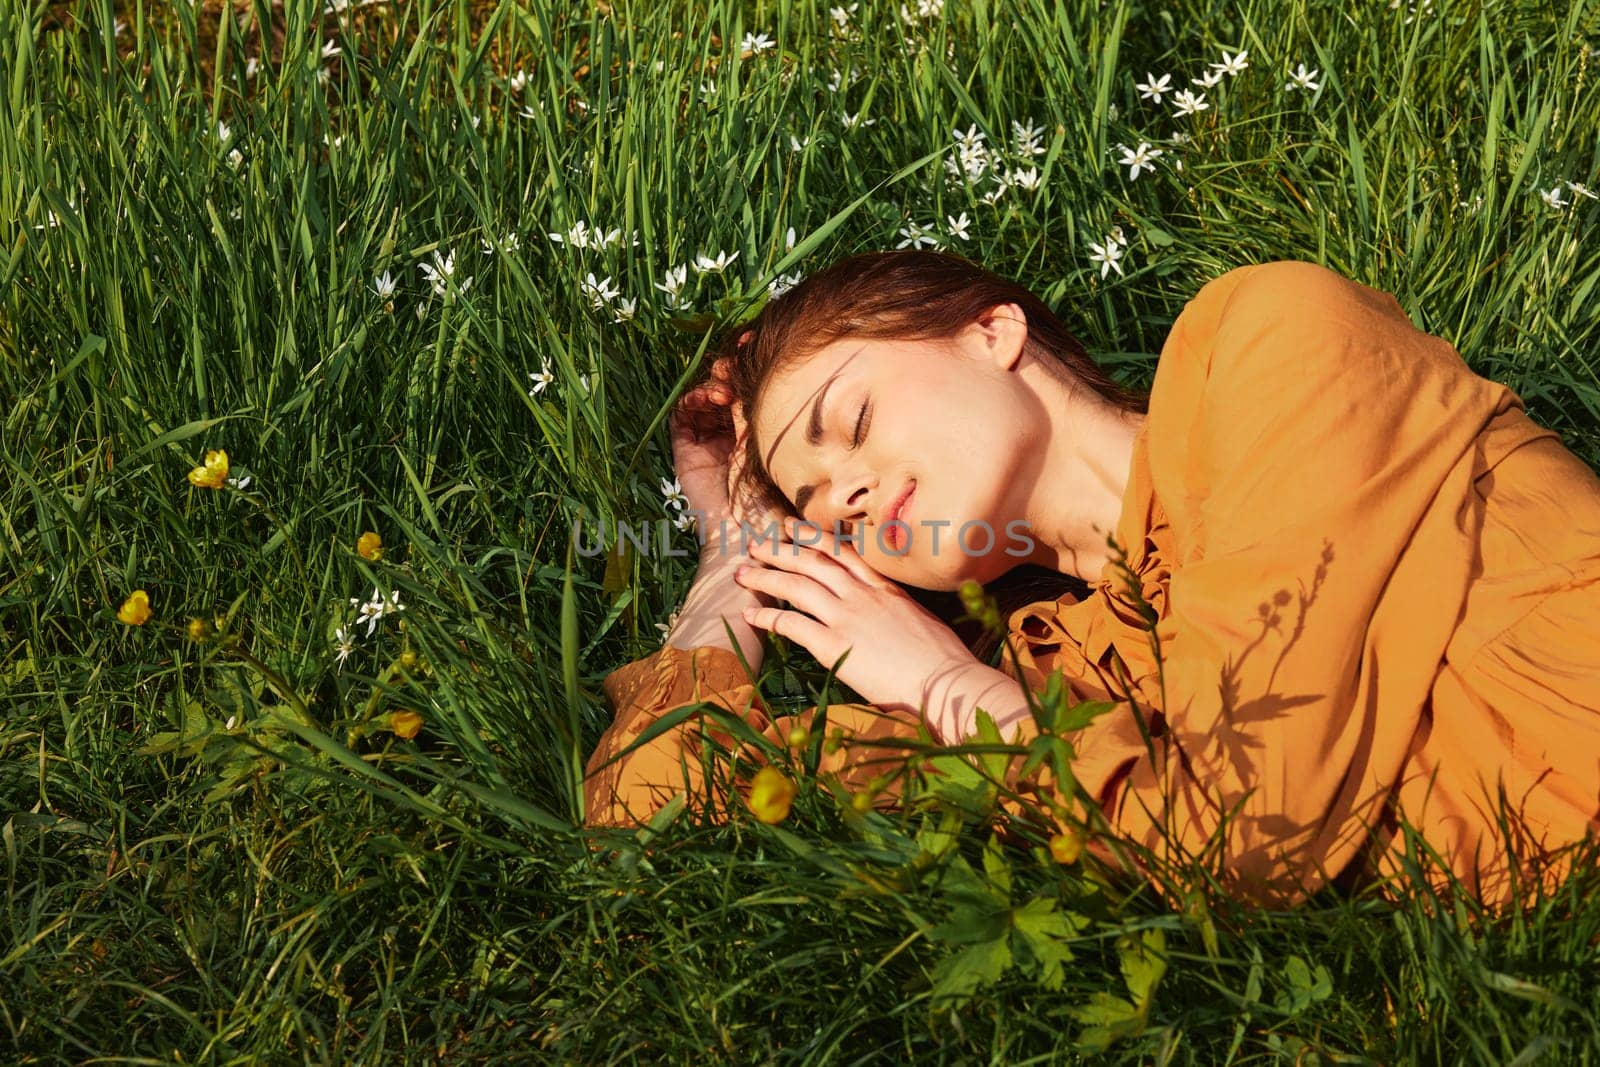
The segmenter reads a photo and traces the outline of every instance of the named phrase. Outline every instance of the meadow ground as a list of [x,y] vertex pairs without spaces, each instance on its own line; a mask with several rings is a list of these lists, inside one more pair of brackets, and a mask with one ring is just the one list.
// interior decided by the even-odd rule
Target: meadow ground
[[[582,762],[609,719],[598,682],[610,668],[653,649],[690,576],[688,559],[574,553],[573,519],[668,520],[667,404],[711,336],[781,286],[845,253],[911,243],[954,250],[1033,287],[1123,380],[1146,386],[1169,324],[1203,282],[1240,263],[1305,257],[1387,291],[1593,464],[1600,463],[1600,201],[1600,3],[1002,0],[829,3],[151,2],[0,3],[0,840],[4,854],[0,1042],[5,1062],[355,1063],[944,1061],[1026,1063],[1090,1052],[1136,1063],[1593,1063],[1600,1059],[1600,884],[1591,865],[1556,893],[1498,920],[1416,888],[1391,901],[1327,893],[1294,912],[1258,912],[1200,893],[1176,911],[1150,890],[1101,880],[993,827],[981,802],[864,818],[806,776],[785,822],[711,824],[692,813],[594,852],[576,831]],[[824,677],[803,657],[778,655],[773,700],[805,703]]]

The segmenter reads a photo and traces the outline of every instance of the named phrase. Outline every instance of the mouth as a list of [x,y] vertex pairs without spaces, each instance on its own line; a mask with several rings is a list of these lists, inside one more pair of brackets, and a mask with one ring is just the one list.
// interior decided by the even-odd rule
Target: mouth
[[885,543],[891,548],[898,549],[900,539],[906,536],[908,532],[900,525],[889,525],[897,520],[904,521],[903,516],[908,511],[910,502],[915,493],[916,481],[912,479],[896,496],[885,510],[882,517],[882,526]]

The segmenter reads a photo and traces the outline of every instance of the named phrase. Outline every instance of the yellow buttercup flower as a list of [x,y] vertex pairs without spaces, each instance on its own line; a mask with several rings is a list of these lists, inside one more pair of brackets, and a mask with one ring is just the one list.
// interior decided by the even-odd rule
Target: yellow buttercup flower
[[126,624],[134,626],[143,626],[151,616],[149,597],[144,589],[136,589],[128,596],[117,613],[118,620]]
[[789,746],[797,748],[803,747],[809,742],[810,734],[807,728],[802,725],[796,725],[788,731],[787,740]]
[[403,739],[412,739],[416,737],[425,721],[423,717],[415,711],[407,710],[401,710],[391,714],[390,721],[390,728],[395,735]]
[[368,531],[361,534],[357,541],[356,550],[361,557],[370,561],[380,561],[383,555],[383,544],[379,533]]
[[769,765],[758,771],[753,780],[748,802],[750,809],[759,821],[770,825],[783,821],[789,814],[792,801],[796,793],[796,787],[793,781],[776,767]]
[[203,642],[212,632],[211,624],[200,618],[191,618],[186,626],[188,638],[197,642]]
[[1081,855],[1083,844],[1082,836],[1074,830],[1052,836],[1049,842],[1049,848],[1053,859],[1058,863],[1065,865],[1069,865],[1076,862]]
[[210,489],[220,489],[226,482],[229,472],[229,460],[226,452],[220,449],[207,451],[203,465],[193,468],[186,477],[196,487]]

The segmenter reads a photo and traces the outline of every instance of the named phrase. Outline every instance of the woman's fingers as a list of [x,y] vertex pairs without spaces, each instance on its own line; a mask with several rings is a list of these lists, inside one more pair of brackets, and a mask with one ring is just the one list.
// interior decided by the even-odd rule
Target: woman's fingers
[[800,611],[826,624],[834,615],[840,601],[837,595],[810,575],[761,566],[745,565],[736,572],[735,580],[741,587],[769,595],[779,600],[787,601]]
[[[811,536],[821,532],[815,527],[786,518],[782,529],[789,539],[772,543],[761,542],[750,551],[751,558],[767,568],[805,577],[841,600],[862,587],[884,592],[895,586],[872,569],[847,544],[830,534],[823,534],[820,542],[811,541]],[[806,543],[801,543],[800,537],[806,537]]]
[[807,649],[820,662],[826,662],[827,628],[821,623],[799,612],[769,607],[751,607],[745,609],[743,614],[745,621],[755,628],[775,633]]
[[[825,530],[819,526],[789,518],[784,521],[784,533],[794,543],[809,551],[815,561],[829,561],[824,564],[835,571],[847,574],[855,581],[874,589],[885,590],[898,587],[870,566],[856,549],[854,539],[840,536],[834,531]],[[861,529],[854,536],[864,539],[871,534]]]

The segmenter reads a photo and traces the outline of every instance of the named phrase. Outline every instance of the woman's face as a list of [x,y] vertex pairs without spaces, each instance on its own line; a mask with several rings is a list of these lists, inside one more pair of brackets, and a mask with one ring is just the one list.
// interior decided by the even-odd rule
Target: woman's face
[[1021,516],[1042,459],[1048,426],[1039,398],[1016,371],[1027,334],[1022,310],[1005,304],[955,337],[934,342],[843,338],[780,370],[767,385],[751,427],[770,476],[803,519],[824,532],[856,535],[855,549],[879,574],[926,589],[955,589],[967,578],[987,582],[1020,562],[1032,546]]

